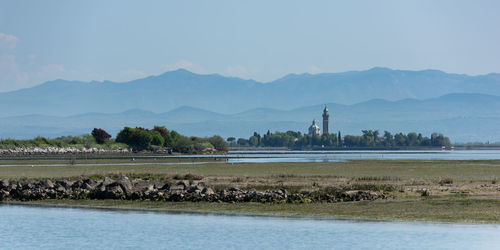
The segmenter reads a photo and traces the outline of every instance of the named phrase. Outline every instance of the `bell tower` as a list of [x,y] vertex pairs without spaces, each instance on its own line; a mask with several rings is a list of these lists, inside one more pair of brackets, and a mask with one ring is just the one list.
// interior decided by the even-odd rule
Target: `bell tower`
[[322,118],[323,116],[323,134],[329,134],[329,115],[327,106],[325,104],[325,109],[324,107]]

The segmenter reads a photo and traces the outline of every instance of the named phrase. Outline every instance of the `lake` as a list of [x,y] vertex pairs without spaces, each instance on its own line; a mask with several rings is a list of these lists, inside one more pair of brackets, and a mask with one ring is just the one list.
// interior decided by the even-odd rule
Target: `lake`
[[362,249],[497,249],[500,245],[500,229],[499,225],[399,222],[382,222],[347,220],[334,220],[303,218],[182,214],[92,209],[57,208],[11,205],[0,205],[0,249],[178,249]]

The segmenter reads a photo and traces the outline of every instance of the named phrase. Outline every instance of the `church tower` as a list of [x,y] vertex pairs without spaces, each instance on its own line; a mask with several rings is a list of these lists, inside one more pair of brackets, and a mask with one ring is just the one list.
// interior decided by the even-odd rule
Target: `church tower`
[[323,116],[323,134],[329,134],[329,115],[328,110],[326,105],[325,104],[325,109],[324,107],[322,118]]

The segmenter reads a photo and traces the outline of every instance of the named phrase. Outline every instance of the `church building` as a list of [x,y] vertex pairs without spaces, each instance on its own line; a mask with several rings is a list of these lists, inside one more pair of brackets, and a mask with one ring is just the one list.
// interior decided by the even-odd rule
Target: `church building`
[[314,136],[321,136],[320,127],[316,124],[316,120],[314,119],[311,126],[309,128],[309,135]]
[[[329,134],[329,114],[327,106],[325,105],[322,116],[323,118],[323,134]],[[322,134],[320,128],[317,124],[316,120],[313,120],[312,124],[309,128],[308,130],[308,134],[312,136],[321,136]]]

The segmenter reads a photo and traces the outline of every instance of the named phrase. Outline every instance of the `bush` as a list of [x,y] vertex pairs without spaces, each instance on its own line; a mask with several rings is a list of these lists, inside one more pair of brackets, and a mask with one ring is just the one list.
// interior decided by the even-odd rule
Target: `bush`
[[214,146],[216,150],[221,151],[226,151],[228,150],[228,146],[226,142],[221,136],[216,135],[209,138],[208,139],[209,142]]
[[95,139],[98,144],[102,144],[111,138],[111,135],[106,132],[105,130],[98,128],[94,128],[91,134]]
[[194,143],[188,138],[184,136],[179,136],[177,142],[173,146],[174,151],[182,153],[190,153],[193,151]]

